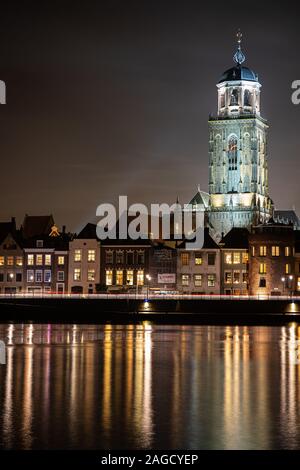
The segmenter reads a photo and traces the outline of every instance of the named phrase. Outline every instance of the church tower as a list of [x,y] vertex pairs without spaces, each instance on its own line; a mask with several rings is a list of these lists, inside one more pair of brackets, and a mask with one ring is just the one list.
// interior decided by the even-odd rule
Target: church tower
[[261,117],[260,102],[260,93],[261,85],[255,72],[249,68],[242,65],[246,59],[241,48],[242,33],[238,32],[237,37],[238,46],[234,58],[235,65],[223,73],[221,78],[217,85],[218,95],[218,106],[217,115],[209,117],[209,193],[210,197],[209,216],[209,222],[217,239],[222,233],[226,234],[232,227],[245,227],[249,228],[254,224],[265,222],[272,216],[272,202],[269,197],[268,180],[267,139],[267,121]]

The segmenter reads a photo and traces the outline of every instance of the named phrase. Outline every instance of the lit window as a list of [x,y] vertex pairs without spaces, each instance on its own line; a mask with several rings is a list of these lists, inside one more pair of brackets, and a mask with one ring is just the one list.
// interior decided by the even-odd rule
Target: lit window
[[182,286],[189,286],[189,282],[190,276],[187,274],[182,274]]
[[51,256],[50,254],[46,254],[45,257],[45,264],[46,266],[50,266],[51,264]]
[[214,266],[215,264],[215,255],[216,257],[215,253],[208,253],[208,265],[210,266]]
[[113,262],[113,251],[109,250],[106,250],[105,254],[106,264],[112,264]]
[[58,265],[64,265],[65,261],[65,257],[63,256],[58,256]]
[[76,262],[80,262],[81,260],[81,249],[77,249],[75,250],[74,251],[74,261]]
[[34,271],[32,270],[27,270],[27,282],[33,282],[34,280]]
[[233,276],[233,283],[238,284],[240,283],[240,272],[238,271],[234,271]]
[[43,282],[43,271],[41,270],[36,270],[35,273],[35,282],[39,283]]
[[266,263],[260,263],[259,268],[259,273],[262,274],[266,274],[267,271],[267,267]]
[[27,257],[27,265],[34,265],[34,255],[32,254],[28,254]]
[[232,272],[230,271],[226,271],[225,274],[225,283],[227,284],[231,284],[232,282]]
[[116,285],[120,285],[119,286],[123,285],[123,271],[121,270],[117,270],[116,273]]
[[255,246],[252,246],[252,255],[254,258],[255,254]]
[[263,245],[259,247],[259,255],[262,256],[266,256],[267,252],[267,247],[264,245]]
[[137,273],[137,285],[142,286],[144,285],[144,271],[142,270],[138,270]]
[[7,265],[9,266],[13,266],[14,264],[14,257],[12,256],[8,256],[7,259]]
[[96,254],[95,250],[88,250],[88,262],[95,262]]
[[45,270],[44,273],[44,282],[46,283],[50,283],[51,281],[51,270]]
[[247,264],[249,260],[249,256],[248,252],[243,252],[242,255],[242,262],[243,264]]
[[122,251],[117,251],[116,254],[116,263],[119,264],[123,264],[124,262],[124,252]]
[[58,271],[57,274],[57,280],[61,282],[64,282],[64,271]]
[[107,286],[111,286],[113,282],[113,271],[111,270],[106,270],[106,284]]
[[81,269],[79,268],[75,268],[74,271],[74,281],[80,281],[81,279]]
[[285,256],[287,257],[291,256],[291,248],[290,246],[286,246],[285,249]]
[[133,274],[134,276],[133,270],[127,270],[126,283],[127,285],[132,286],[133,284]]
[[200,274],[195,274],[194,277],[194,283],[195,287],[202,287],[202,275]]
[[300,278],[298,275],[297,282],[297,290],[300,291]]
[[291,264],[287,263],[285,266],[285,272],[286,274],[290,274],[291,272]]
[[202,255],[199,251],[198,254],[196,251],[195,256],[195,265],[202,265]]
[[88,272],[88,281],[95,281],[95,269],[89,269]]
[[37,254],[36,257],[36,265],[39,266],[43,265],[43,255],[39,254]]
[[276,257],[280,256],[280,247],[278,246],[272,246],[272,256]]
[[23,258],[21,256],[17,256],[19,257],[16,257],[16,265],[18,266],[22,266],[23,264]]
[[0,256],[0,266],[4,266],[4,256]]
[[181,262],[182,266],[186,266],[189,265],[189,253],[181,253]]
[[215,285],[215,274],[209,274],[207,277],[207,281],[208,287],[214,287]]
[[240,264],[240,258],[241,260],[240,253],[241,252],[234,252],[233,255],[233,264]]
[[225,264],[232,264],[232,253],[228,252],[226,252],[224,256]]

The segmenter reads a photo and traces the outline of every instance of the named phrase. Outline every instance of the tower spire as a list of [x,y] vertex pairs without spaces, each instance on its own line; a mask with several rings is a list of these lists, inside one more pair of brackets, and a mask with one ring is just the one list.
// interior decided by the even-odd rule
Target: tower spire
[[236,35],[237,40],[238,48],[233,58],[236,63],[236,64],[241,65],[245,60],[245,56],[242,51],[241,49],[242,33],[239,28]]

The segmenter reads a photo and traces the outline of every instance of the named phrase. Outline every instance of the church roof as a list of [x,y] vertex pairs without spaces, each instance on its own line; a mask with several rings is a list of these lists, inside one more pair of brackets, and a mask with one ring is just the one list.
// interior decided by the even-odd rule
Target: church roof
[[247,67],[239,65],[237,65],[225,71],[221,77],[218,83],[221,83],[227,81],[238,81],[242,80],[253,81],[258,82],[258,75],[254,71]]
[[205,208],[208,207],[209,203],[209,194],[203,191],[200,191],[199,188],[197,192],[190,202],[189,205],[195,206],[196,205],[203,205]]
[[296,227],[300,227],[300,222],[299,218],[295,212],[294,210],[274,210],[273,218],[275,222],[279,223],[288,224],[292,224]]

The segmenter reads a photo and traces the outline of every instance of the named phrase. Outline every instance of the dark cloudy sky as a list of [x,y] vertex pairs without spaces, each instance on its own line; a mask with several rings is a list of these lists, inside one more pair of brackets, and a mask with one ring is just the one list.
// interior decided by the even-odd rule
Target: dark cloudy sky
[[71,230],[78,230],[87,220],[94,218],[97,205],[102,202],[115,202],[119,194],[127,194],[131,202],[173,202],[178,194],[181,202],[188,202],[200,182],[202,190],[207,190],[208,164],[208,114],[216,110],[216,84],[223,71],[231,66],[237,28],[241,28],[244,35],[243,48],[247,59],[246,64],[258,73],[262,86],[262,114],[270,121],[269,148],[270,192],[278,208],[291,208],[294,204],[300,213],[299,169],[300,107],[291,104],[291,82],[300,78],[300,45],[299,10],[296,2],[246,2],[242,1],[215,2],[163,0],[57,1],[35,3],[9,1],[5,7],[1,3],[0,44],[0,78],[7,84],[7,104],[0,107],[1,208],[0,213],[1,221],[15,215],[20,223],[24,214],[44,214],[52,212],[58,224],[66,223]]

